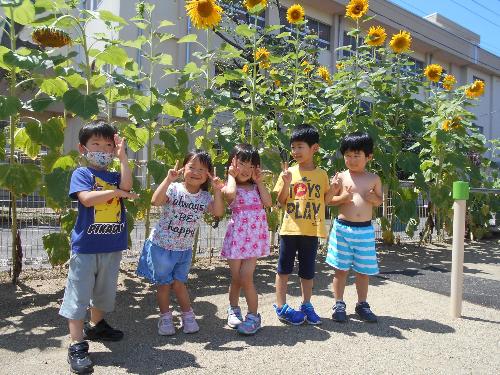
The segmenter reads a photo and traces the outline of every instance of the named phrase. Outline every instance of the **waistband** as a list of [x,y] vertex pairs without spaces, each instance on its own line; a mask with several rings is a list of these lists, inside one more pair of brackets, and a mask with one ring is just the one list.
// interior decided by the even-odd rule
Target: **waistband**
[[233,213],[239,213],[245,211],[251,210],[254,211],[258,210],[263,209],[263,206],[260,204],[256,204],[252,205],[240,205],[231,209]]
[[372,225],[371,219],[370,221],[356,222],[346,220],[338,218],[334,219],[340,224],[352,227],[368,227]]

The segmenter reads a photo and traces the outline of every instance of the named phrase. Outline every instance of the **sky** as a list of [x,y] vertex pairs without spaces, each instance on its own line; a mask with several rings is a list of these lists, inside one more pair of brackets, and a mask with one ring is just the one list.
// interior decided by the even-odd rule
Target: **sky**
[[417,1],[413,0],[388,0],[419,16],[425,16],[436,12],[464,27],[480,35],[480,47],[499,56],[500,56],[500,38],[497,37],[500,35],[500,0],[421,0]]

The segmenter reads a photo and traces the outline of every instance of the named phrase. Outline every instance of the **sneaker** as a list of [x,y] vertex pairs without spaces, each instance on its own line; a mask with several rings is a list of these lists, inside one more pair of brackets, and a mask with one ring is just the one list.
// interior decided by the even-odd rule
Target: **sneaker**
[[262,328],[261,325],[261,318],[260,314],[254,314],[248,313],[246,316],[245,320],[238,326],[238,332],[241,334],[247,335],[251,335],[255,334],[258,330]]
[[320,318],[316,313],[313,306],[310,302],[306,302],[308,303],[303,303],[300,308],[300,310],[304,313],[306,317],[306,321],[310,324],[315,325],[320,325],[322,322]]
[[68,355],[67,360],[70,365],[70,372],[78,374],[88,374],[94,371],[92,362],[89,356],[88,349],[89,351],[89,346],[88,342],[84,341],[82,342],[73,344],[69,346],[68,351]]
[[306,316],[302,311],[297,311],[292,308],[287,304],[285,303],[280,310],[277,305],[273,305],[277,315],[278,319],[284,322],[294,325],[300,325],[304,323]]
[[182,321],[183,332],[188,334],[190,333],[194,333],[198,332],[200,328],[199,327],[196,321],[195,316],[193,310],[189,310],[191,311],[181,313],[183,314],[181,319]]
[[103,319],[96,325],[91,327],[90,322],[85,322],[84,327],[84,339],[87,340],[116,341],[120,341],[124,335],[122,331],[114,329]]
[[167,312],[167,313],[161,315],[158,321],[158,334],[164,336],[170,336],[175,334],[175,328],[173,324],[173,317],[171,312]]
[[241,309],[238,307],[229,307],[227,311],[228,316],[227,319],[227,325],[231,328],[235,329],[236,328],[243,322],[243,318],[241,313]]
[[343,323],[347,321],[346,309],[346,305],[345,302],[341,301],[337,301],[335,305],[333,306],[333,310],[332,319],[337,322]]
[[373,323],[377,322],[377,316],[372,312],[368,303],[366,302],[359,302],[356,304],[355,311],[357,315],[358,315],[360,319],[366,322]]

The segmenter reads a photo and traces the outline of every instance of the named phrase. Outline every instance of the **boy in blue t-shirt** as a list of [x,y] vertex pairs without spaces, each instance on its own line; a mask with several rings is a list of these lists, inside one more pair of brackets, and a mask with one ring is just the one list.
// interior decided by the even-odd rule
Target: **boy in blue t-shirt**
[[[68,319],[71,341],[68,351],[68,360],[72,373],[93,373],[93,364],[88,355],[89,346],[86,340],[94,340],[117,341],[122,339],[124,333],[109,326],[103,318],[105,312],[113,311],[115,301],[118,275],[122,251],[127,248],[127,234],[125,209],[122,199],[135,199],[137,195],[129,192],[132,187],[132,177],[126,153],[125,141],[118,136],[115,127],[102,121],[97,121],[85,125],[79,132],[79,151],[89,166],[77,168],[72,174],[69,193],[71,198],[78,199],[78,214],[74,229],[71,233],[71,255],[67,282],[63,301],[59,314]],[[121,172],[111,172],[107,170],[115,156],[119,159]],[[84,323],[89,305],[90,307],[90,320]]]

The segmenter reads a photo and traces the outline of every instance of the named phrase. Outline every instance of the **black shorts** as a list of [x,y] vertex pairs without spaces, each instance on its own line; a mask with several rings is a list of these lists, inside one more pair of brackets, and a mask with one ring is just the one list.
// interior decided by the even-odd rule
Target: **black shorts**
[[318,247],[318,237],[314,236],[294,235],[284,235],[280,237],[280,248],[277,272],[280,274],[292,274],[294,267],[295,258],[298,252],[298,274],[300,278],[309,280],[314,278],[316,258]]

